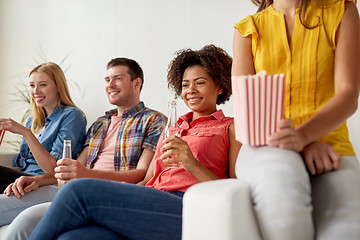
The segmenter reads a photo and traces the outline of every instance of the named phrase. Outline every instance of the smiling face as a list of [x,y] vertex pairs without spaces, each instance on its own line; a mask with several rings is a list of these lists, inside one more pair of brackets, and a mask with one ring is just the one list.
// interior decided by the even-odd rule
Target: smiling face
[[105,78],[105,89],[110,103],[118,107],[119,112],[125,110],[129,109],[135,106],[140,102],[139,97],[140,92],[141,80],[139,79],[135,79],[132,81],[130,76],[128,73],[128,66],[116,66],[110,67],[107,71]]
[[47,115],[47,116],[52,112],[56,105],[57,105],[59,96],[57,87],[54,80],[49,77],[48,75],[43,72],[39,71],[35,72],[33,72],[30,76],[29,84],[30,88],[30,93],[33,100],[38,107],[42,107],[44,108]]
[[187,68],[184,72],[183,76],[182,85],[182,97],[186,105],[194,112],[193,119],[194,120],[200,117],[206,116],[211,114],[216,111],[216,101],[218,96],[222,91],[214,82],[213,78],[210,76],[202,66],[195,65]]

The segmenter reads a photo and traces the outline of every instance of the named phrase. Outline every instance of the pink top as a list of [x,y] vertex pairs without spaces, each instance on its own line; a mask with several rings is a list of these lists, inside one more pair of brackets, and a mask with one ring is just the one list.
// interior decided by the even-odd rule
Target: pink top
[[[228,169],[229,171],[228,155],[229,149],[228,132],[228,128],[231,123],[233,123],[233,118],[225,117],[221,109],[208,116],[197,119],[191,122],[193,114],[193,112],[190,112],[180,117],[178,121],[181,130],[180,134],[182,139],[187,142],[195,158],[220,178],[226,178],[229,176]],[[163,136],[161,136],[159,140],[154,158],[154,176],[148,182],[146,186],[165,191],[179,191],[184,192],[191,186],[199,182],[197,178],[181,166],[180,168],[165,168],[161,159],[162,152],[160,150],[163,144]]]
[[111,115],[111,122],[108,130],[106,136],[101,143],[97,157],[94,161],[93,168],[93,169],[108,170],[114,171],[114,154],[115,150],[116,139],[122,116],[113,115],[112,117]]

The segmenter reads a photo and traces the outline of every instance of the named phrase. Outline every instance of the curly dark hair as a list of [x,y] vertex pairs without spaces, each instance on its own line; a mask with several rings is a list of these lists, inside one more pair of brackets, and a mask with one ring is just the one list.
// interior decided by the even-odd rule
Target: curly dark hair
[[224,91],[217,97],[217,104],[222,104],[229,100],[232,93],[231,86],[231,72],[232,58],[228,55],[226,51],[221,48],[217,47],[213,45],[207,45],[200,50],[196,51],[189,49],[185,49],[175,52],[176,57],[171,61],[168,67],[168,72],[167,76],[168,86],[174,92],[176,97],[181,96],[182,90],[182,83],[184,71],[189,67],[196,65],[202,66],[206,71],[213,79],[216,85],[218,85]]

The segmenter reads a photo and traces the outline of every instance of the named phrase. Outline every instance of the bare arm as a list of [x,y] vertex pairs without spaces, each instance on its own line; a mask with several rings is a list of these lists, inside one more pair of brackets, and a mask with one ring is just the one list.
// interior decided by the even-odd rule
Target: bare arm
[[54,173],[54,169],[56,165],[56,160],[40,143],[33,133],[27,128],[22,125],[11,119],[0,119],[0,129],[6,130],[16,134],[18,134],[22,135],[25,139],[29,148],[37,162],[40,168],[46,173]]
[[61,182],[65,183],[73,179],[84,178],[93,178],[109,180],[124,182],[132,183],[136,183],[144,179],[146,173],[151,160],[154,154],[154,152],[148,149],[144,149],[142,154],[137,165],[137,168],[133,170],[121,171],[118,172],[101,170],[89,169],[83,166],[79,161],[68,159],[62,159],[58,161],[58,165],[55,169],[55,177]]
[[154,166],[153,168],[154,156],[153,159],[151,162],[149,167],[147,171],[144,179],[137,184],[141,185],[146,185],[146,184],[154,175]]
[[239,151],[241,147],[242,146],[240,142],[238,142],[235,138],[235,130],[234,123],[232,123],[229,127],[229,141],[230,145],[229,152],[229,172],[230,178],[234,178],[236,177],[235,172],[235,167],[236,161]]
[[82,151],[79,156],[78,155],[77,161],[83,165],[84,166],[86,166],[87,161],[87,157],[89,148],[87,145]]
[[25,193],[35,190],[40,187],[43,186],[55,184],[57,183],[56,179],[53,174],[46,173],[41,175],[35,176],[23,176],[15,180],[15,182],[8,185],[8,187],[4,190],[4,194],[8,196],[10,196],[12,191],[16,197],[20,198],[25,195]]
[[253,64],[251,36],[245,37],[244,37],[235,29],[233,41],[233,55],[232,72],[232,76],[246,75],[251,74],[255,74],[254,64]]
[[358,103],[358,99],[360,87],[360,62],[359,58],[360,54],[360,26],[359,15],[356,7],[353,2],[348,2],[346,5],[346,9],[338,30],[336,37],[335,64],[334,70],[335,86],[335,95],[317,114],[302,125],[297,129],[304,137],[305,141],[305,145],[318,139],[333,130],[341,124],[356,111]]
[[360,54],[360,22],[357,8],[353,2],[346,3],[346,9],[338,30],[336,37],[335,64],[334,69],[335,93],[331,100],[316,114],[294,130],[290,127],[273,134],[270,139],[270,145],[290,149],[297,151],[302,151],[304,147],[332,131],[340,125],[357,110],[358,99],[360,88],[360,61],[358,57]]
[[52,174],[54,173],[54,169],[56,165],[56,160],[40,143],[33,133],[28,129],[27,129],[26,133],[22,136],[24,136],[29,147],[40,168],[46,173],[50,173]]

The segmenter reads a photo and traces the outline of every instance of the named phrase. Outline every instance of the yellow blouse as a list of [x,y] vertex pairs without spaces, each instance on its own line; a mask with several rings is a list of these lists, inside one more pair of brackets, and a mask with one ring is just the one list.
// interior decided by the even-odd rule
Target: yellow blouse
[[[336,32],[345,10],[345,0],[341,0],[325,8],[319,8],[310,3],[305,15],[316,15],[307,24],[310,26],[318,26],[313,29],[305,28],[300,21],[299,16],[299,8],[296,12],[296,18],[290,44],[288,41],[285,23],[284,15],[273,8],[272,5],[260,12],[247,17],[234,26],[244,37],[252,35],[252,53],[256,73],[265,69],[268,74],[284,73],[286,77],[286,83],[284,105],[284,118],[291,118],[294,122],[294,127],[298,126],[320,110],[334,95],[334,58],[336,45],[335,40]],[[332,146],[342,155],[355,155],[354,150],[349,140],[348,130],[345,121],[341,126],[319,140]]]

